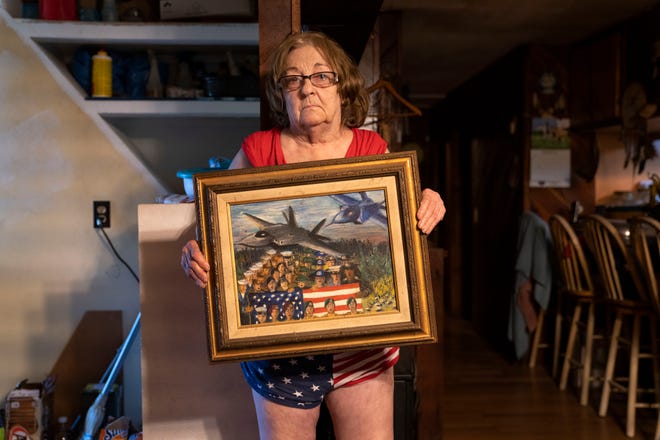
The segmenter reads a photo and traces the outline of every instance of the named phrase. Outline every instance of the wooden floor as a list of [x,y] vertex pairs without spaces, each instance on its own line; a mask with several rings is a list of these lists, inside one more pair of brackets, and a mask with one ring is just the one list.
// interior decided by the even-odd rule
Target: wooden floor
[[[603,440],[626,439],[621,427],[625,412],[622,402],[613,401],[611,416],[602,418],[597,415],[595,403],[585,407],[580,406],[573,391],[560,392],[544,365],[531,369],[526,364],[511,362],[490,348],[472,329],[471,325],[461,320],[447,319],[444,329],[445,350],[444,355],[444,398],[441,405],[442,440],[506,440],[519,439],[534,440],[567,439]],[[651,411],[644,413],[641,409],[638,413],[642,425],[634,439],[653,439],[652,430],[655,426],[655,413]],[[598,388],[591,393],[594,401],[598,399],[600,392]]]

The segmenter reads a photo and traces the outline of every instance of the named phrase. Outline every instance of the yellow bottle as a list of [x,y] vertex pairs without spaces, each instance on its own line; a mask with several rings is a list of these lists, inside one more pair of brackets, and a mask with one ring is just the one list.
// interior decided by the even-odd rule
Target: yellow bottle
[[92,97],[112,97],[112,58],[103,50],[99,50],[97,54],[92,57]]

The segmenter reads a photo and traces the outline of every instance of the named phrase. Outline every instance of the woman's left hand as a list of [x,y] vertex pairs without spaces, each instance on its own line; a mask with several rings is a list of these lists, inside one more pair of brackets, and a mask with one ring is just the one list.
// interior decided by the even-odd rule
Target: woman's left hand
[[425,234],[430,234],[437,224],[444,218],[446,211],[444,203],[441,197],[437,192],[427,188],[423,190],[421,200],[417,214],[417,226],[420,231]]

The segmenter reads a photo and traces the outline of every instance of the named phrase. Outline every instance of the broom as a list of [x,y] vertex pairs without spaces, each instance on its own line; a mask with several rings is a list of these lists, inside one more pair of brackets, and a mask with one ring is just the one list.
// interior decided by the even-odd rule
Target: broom
[[81,437],[82,440],[92,440],[94,435],[98,430],[105,414],[105,408],[109,393],[136,335],[139,330],[141,317],[139,312],[127,337],[121,346],[101,381],[103,386],[99,394],[93,403],[89,408],[86,415],[83,433]]

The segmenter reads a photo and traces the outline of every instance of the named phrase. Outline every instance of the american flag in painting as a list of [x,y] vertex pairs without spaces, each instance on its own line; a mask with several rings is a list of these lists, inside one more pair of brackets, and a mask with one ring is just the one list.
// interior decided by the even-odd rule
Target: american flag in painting
[[286,292],[279,291],[273,292],[260,292],[250,294],[251,302],[254,307],[252,322],[257,322],[255,315],[257,309],[261,309],[270,310],[271,305],[277,305],[279,309],[278,321],[285,321],[284,308],[287,303],[292,303],[294,308],[293,319],[298,320],[303,319],[305,304],[309,301],[313,302],[314,306],[314,316],[319,317],[327,316],[327,312],[325,305],[326,300],[330,298],[334,300],[335,306],[335,314],[340,316],[349,314],[351,311],[348,304],[350,297],[356,302],[356,313],[363,313],[362,301],[358,296],[360,292],[359,282],[334,286],[328,286],[311,289],[300,290],[299,288]]
[[303,297],[305,302],[312,301],[314,305],[314,315],[320,317],[326,315],[325,301],[329,298],[333,298],[335,305],[335,313],[338,315],[343,315],[350,312],[348,304],[349,297],[356,301],[358,313],[363,311],[361,300],[358,296],[360,292],[360,288],[359,283],[351,283],[334,286],[327,286],[314,289],[307,289],[303,290]]
[[[267,310],[269,310],[271,305],[276,304],[279,308],[280,314],[279,312],[278,320],[285,320],[284,309],[284,305],[288,302],[293,303],[294,309],[293,319],[302,319],[303,315],[303,292],[299,289],[294,289],[293,291],[281,292],[283,291],[254,293],[251,294],[252,303],[255,309],[263,307]],[[255,315],[252,322],[257,322]]]

